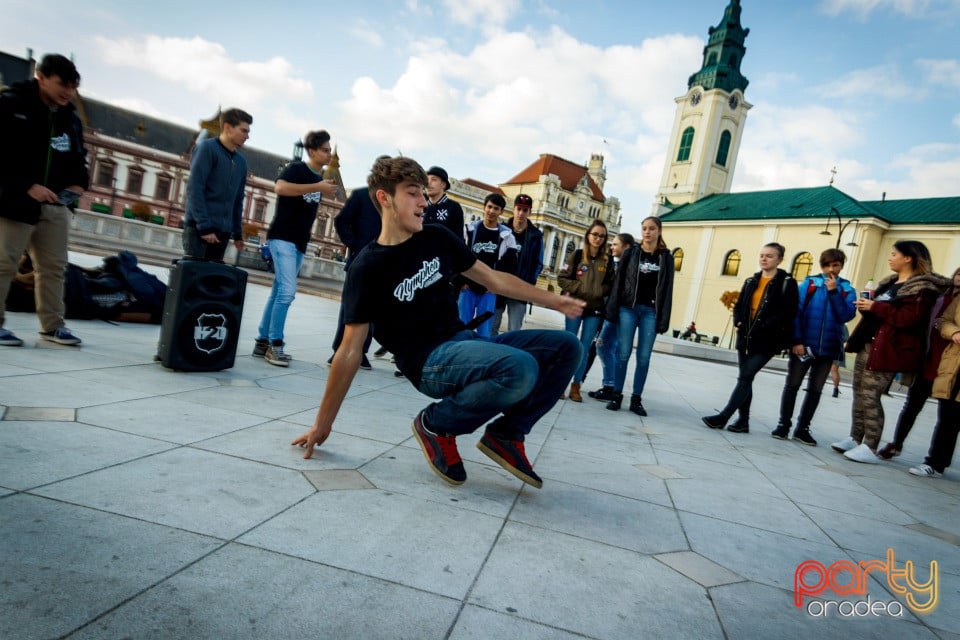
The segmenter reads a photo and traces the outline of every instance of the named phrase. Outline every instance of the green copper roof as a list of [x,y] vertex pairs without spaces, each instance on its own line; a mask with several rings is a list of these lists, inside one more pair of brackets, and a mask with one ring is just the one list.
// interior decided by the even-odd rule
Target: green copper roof
[[665,222],[691,222],[807,219],[821,219],[834,216],[833,208],[844,218],[875,218],[894,224],[943,224],[960,223],[960,197],[875,201],[859,201],[831,186],[736,193],[714,194],[693,203],[683,205],[659,217]]
[[709,39],[703,50],[703,60],[701,69],[689,78],[687,87],[700,86],[707,90],[718,88],[730,92],[736,89],[745,90],[749,82],[741,73],[740,65],[746,51],[744,43],[749,30],[742,27],[740,21],[741,8],[739,0],[731,0],[724,12],[724,16],[718,25],[709,29]]
[[866,201],[862,204],[876,211],[879,217],[892,223],[905,224],[960,224],[960,197],[942,197],[932,198],[873,201]]

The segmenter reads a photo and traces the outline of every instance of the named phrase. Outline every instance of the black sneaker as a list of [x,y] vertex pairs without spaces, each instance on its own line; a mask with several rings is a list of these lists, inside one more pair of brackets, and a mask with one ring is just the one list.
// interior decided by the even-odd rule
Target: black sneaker
[[477,445],[478,449],[493,460],[503,468],[524,482],[538,489],[542,487],[542,480],[534,471],[526,456],[523,441],[518,441],[502,439],[492,435],[488,429]]
[[77,346],[81,344],[81,340],[73,334],[70,330],[65,327],[60,327],[50,332],[39,332],[41,338],[58,344],[72,346]]
[[781,440],[787,440],[789,437],[789,426],[785,425],[782,423],[778,423],[777,427],[771,432],[771,436],[776,439]]
[[389,353],[386,347],[382,346],[376,350],[373,355],[374,358],[383,358]]
[[645,409],[642,404],[641,397],[636,395],[632,395],[630,403],[629,410],[639,416],[644,417],[648,415]]
[[591,398],[602,401],[608,401],[613,400],[616,395],[612,386],[603,386],[602,388],[597,390],[588,392],[588,396]]
[[456,444],[455,436],[434,434],[423,425],[423,410],[415,418],[412,425],[412,430],[421,447],[431,469],[444,480],[451,484],[458,485],[463,484],[467,477]]
[[817,446],[817,442],[811,435],[808,429],[797,429],[794,433],[792,439],[800,442],[807,445],[812,446]]
[[362,360],[360,365],[360,369],[367,370],[372,370],[372,366],[366,355],[362,355]]
[[266,339],[256,338],[254,348],[252,354],[253,357],[258,357],[262,358],[265,356],[267,349],[270,345],[269,341],[270,340]]
[[748,419],[741,417],[736,421],[727,427],[727,430],[734,433],[749,433],[749,426]]
[[726,424],[726,420],[721,415],[717,414],[717,415],[702,417],[701,419],[704,424],[708,427],[712,429],[723,429]]

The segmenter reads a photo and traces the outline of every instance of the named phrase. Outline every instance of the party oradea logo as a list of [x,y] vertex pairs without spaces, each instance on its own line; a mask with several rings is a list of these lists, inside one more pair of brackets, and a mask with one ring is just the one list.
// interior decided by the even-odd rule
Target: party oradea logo
[[794,603],[797,608],[806,608],[808,615],[819,617],[834,615],[851,618],[874,617],[904,617],[904,605],[898,600],[874,600],[868,592],[869,576],[885,581],[891,592],[902,597],[911,611],[918,614],[930,613],[936,608],[939,596],[939,573],[937,561],[930,561],[926,582],[918,580],[914,563],[909,560],[903,563],[903,568],[897,568],[894,550],[888,547],[885,560],[862,560],[857,563],[847,560],[839,560],[827,566],[818,561],[808,560],[798,564],[794,574]]

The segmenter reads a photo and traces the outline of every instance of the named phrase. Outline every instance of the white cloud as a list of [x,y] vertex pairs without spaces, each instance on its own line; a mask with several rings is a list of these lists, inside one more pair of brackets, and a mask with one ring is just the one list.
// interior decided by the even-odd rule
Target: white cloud
[[736,170],[733,191],[750,191],[827,185],[831,176],[830,171],[835,165],[840,173],[839,178],[849,183],[866,170],[862,163],[856,159],[858,146],[863,142],[863,129],[856,113],[822,106],[788,107],[766,104],[757,106],[750,112]]
[[377,30],[366,20],[359,19],[354,26],[348,28],[347,32],[355,39],[365,43],[370,46],[376,48],[381,48],[384,44],[383,38]]
[[926,81],[930,83],[945,86],[956,89],[960,89],[960,61],[956,60],[944,60],[922,59],[916,63],[924,73]]
[[274,57],[264,61],[240,61],[232,59],[222,45],[199,38],[167,38],[154,35],[147,35],[142,37],[114,39],[99,36],[94,39],[102,57],[108,64],[134,68],[176,85],[182,85],[188,90],[220,101],[224,106],[235,104],[252,108],[268,99],[305,98],[311,97],[314,91],[310,82],[294,76],[291,63],[281,57]]
[[488,28],[502,25],[520,9],[520,0],[442,0],[445,11],[451,20],[459,24],[475,27],[485,30]]
[[894,100],[917,99],[923,97],[923,93],[912,87],[902,78],[898,68],[891,64],[862,69],[854,70],[829,83],[816,87],[813,91],[828,98],[861,99],[865,96],[885,98]]
[[960,114],[958,114],[954,117],[953,122],[953,123],[959,130],[960,128]]
[[[382,86],[370,77],[355,80],[349,99],[339,105],[338,136],[358,142],[387,142],[386,153],[398,148],[427,164],[441,163],[458,179],[485,166],[501,167],[493,173],[471,175],[487,182],[500,182],[513,176],[501,174],[504,166],[514,173],[543,153],[552,153],[584,165],[592,152],[604,152],[610,171],[606,192],[627,199],[627,189],[641,189],[642,214],[646,214],[657,188],[675,107],[673,99],[687,90],[684,80],[699,64],[703,44],[700,38],[670,35],[645,40],[635,47],[617,46],[603,48],[579,42],[561,29],[555,27],[544,33],[493,33],[471,50],[460,54],[441,40],[418,44],[401,76],[390,86]],[[444,158],[432,155],[442,148]]]
[[[823,0],[820,6],[823,11],[830,15],[838,15],[845,12],[855,13],[860,19],[865,19],[876,10],[890,10],[911,17],[920,17],[926,14],[932,5],[938,4],[937,0]],[[952,0],[938,0],[942,4],[947,4]]]

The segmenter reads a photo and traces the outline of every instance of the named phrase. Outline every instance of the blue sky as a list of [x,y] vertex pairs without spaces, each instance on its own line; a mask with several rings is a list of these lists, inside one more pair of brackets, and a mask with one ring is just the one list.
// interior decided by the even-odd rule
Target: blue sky
[[[687,77],[698,69],[708,27],[720,22],[727,0],[620,1],[492,0],[356,0],[352,2],[187,2],[176,0],[142,5],[119,0],[90,0],[72,5],[48,0],[5,0],[0,30],[0,49],[15,54],[57,52],[73,55],[83,76],[82,93],[190,126],[216,112],[217,105],[243,107],[255,115],[250,145],[285,155],[307,129],[327,128],[339,150],[347,186],[360,185],[376,155],[401,151],[426,165],[441,164],[455,177],[502,183],[545,152],[585,164],[593,151],[605,154],[608,172],[605,194],[621,199],[625,230],[637,230],[659,186],[677,96],[685,94]],[[751,102],[732,191],[826,185],[835,166],[837,188],[862,199],[960,195],[960,53],[960,0],[742,0],[742,23],[750,29],[742,71],[750,81],[745,96]]]

